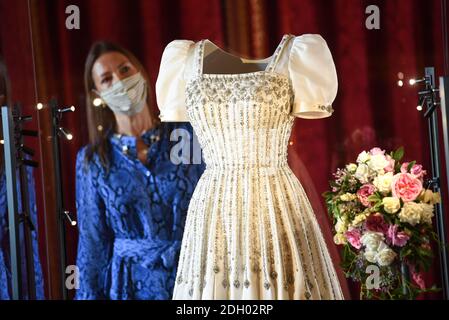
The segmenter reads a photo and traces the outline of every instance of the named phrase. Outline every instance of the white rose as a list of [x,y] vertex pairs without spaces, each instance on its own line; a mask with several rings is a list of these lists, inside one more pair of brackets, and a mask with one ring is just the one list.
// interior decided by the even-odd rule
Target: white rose
[[380,266],[387,266],[391,264],[394,260],[397,255],[397,254],[384,243],[382,243],[379,247],[379,249],[375,257],[376,263]]
[[353,163],[351,163],[347,165],[346,168],[349,171],[347,172],[354,173],[356,171],[357,167],[357,165]]
[[421,215],[421,223],[433,224],[432,223],[432,218],[434,215],[433,210],[434,212],[434,206],[431,204],[425,203],[421,203],[422,210]]
[[419,204],[412,201],[410,202],[406,202],[401,210],[398,215],[399,218],[401,222],[405,222],[410,224],[413,226],[417,224],[421,221],[422,211],[423,213],[423,207]]
[[370,159],[370,154],[368,152],[364,151],[362,152],[358,155],[356,162],[357,160],[357,163],[363,163]]
[[363,183],[367,183],[368,182],[369,174],[370,174],[369,167],[365,164],[359,164],[354,175],[357,179]]
[[371,251],[369,250],[364,252],[364,256],[366,260],[372,263],[376,263],[376,258],[377,252],[375,251]]
[[374,178],[374,179],[373,183],[380,192],[385,194],[391,191],[391,186],[393,177],[393,173],[392,172],[388,172],[388,173],[380,175]]
[[378,232],[372,232],[368,231],[362,236],[360,240],[363,245],[367,248],[367,251],[376,251],[378,248],[380,244],[384,239],[384,235],[382,233]]
[[397,212],[400,208],[400,202],[399,198],[395,197],[385,197],[382,199],[382,203],[384,207],[384,209],[387,213],[391,213],[392,214]]
[[373,170],[377,172],[382,171],[383,173],[383,169],[389,164],[389,162],[384,155],[380,154],[378,154],[371,156],[371,157],[367,163],[369,167]]

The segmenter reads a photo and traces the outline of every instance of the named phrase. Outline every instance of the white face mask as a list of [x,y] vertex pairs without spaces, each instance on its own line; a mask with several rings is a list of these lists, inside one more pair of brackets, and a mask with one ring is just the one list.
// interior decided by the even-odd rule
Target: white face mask
[[109,88],[100,92],[96,92],[114,113],[121,113],[129,116],[134,115],[142,111],[146,101],[147,95],[147,85],[146,81],[142,76],[140,72],[136,73],[136,74],[115,83]]

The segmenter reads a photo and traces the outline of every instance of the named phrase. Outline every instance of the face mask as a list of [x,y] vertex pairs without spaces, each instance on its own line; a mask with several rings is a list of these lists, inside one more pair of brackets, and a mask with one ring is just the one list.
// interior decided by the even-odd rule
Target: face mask
[[114,113],[121,113],[129,116],[134,115],[142,111],[146,101],[147,95],[147,84],[140,72],[115,83],[109,88],[100,92],[96,92]]

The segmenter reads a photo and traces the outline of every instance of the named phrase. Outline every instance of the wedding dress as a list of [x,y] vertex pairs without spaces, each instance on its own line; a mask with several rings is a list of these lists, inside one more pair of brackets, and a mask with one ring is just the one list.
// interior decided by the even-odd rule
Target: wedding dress
[[[272,56],[262,60],[247,60],[229,54],[207,39],[196,42],[185,40],[174,40],[165,47],[156,86],[156,92],[161,121],[190,121],[203,151],[206,168],[198,183],[190,201],[181,248],[173,299],[343,299],[341,288],[330,256],[310,203],[302,186],[287,164],[287,146],[295,117],[314,119],[329,117],[333,111],[331,105],[337,93],[337,76],[332,56],[324,39],[315,33],[296,36],[286,34]],[[205,54],[215,57],[215,66],[230,71],[235,60],[243,67],[266,65],[262,70],[242,73],[205,73],[203,69],[213,66],[205,63]]]

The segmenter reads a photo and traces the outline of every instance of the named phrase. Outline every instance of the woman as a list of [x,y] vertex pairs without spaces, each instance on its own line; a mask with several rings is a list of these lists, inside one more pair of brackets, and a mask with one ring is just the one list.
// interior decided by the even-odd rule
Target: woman
[[[11,297],[11,274],[9,256],[10,258],[10,248],[8,228],[8,210],[7,205],[6,182],[3,146],[0,146],[0,300],[9,300]],[[35,294],[37,299],[44,299],[43,278],[38,249],[37,231],[32,231],[33,261],[35,277]],[[10,105],[9,84],[6,66],[0,55],[0,106]],[[27,175],[30,213],[31,219],[36,229],[37,230],[37,217],[35,191],[33,174],[31,168],[28,166],[26,171]],[[26,258],[24,247],[24,236],[22,226],[20,226],[20,244],[22,252],[21,258],[22,284],[23,299],[28,299],[30,291],[27,287]],[[21,204],[20,181],[17,185],[19,212],[21,211]],[[2,125],[0,120],[0,136],[3,137]]]
[[[191,195],[204,168],[204,163],[192,164],[187,155],[193,135],[192,127],[186,123],[160,123],[158,117],[152,112],[147,73],[133,54],[117,45],[106,42],[97,42],[90,48],[85,67],[85,86],[87,101],[87,115],[90,144],[82,148],[77,155],[76,172],[76,194],[79,225],[79,240],[77,262],[79,269],[79,288],[76,299],[171,299],[176,269],[186,214]],[[173,150],[183,150],[182,160]],[[179,135],[184,137],[181,142],[175,141]],[[92,102],[101,98],[102,104]]]

